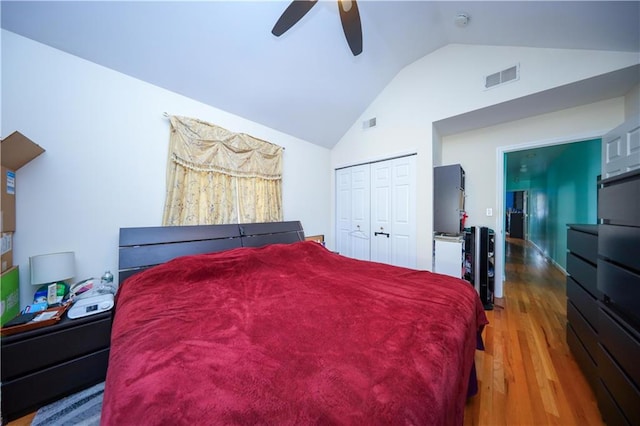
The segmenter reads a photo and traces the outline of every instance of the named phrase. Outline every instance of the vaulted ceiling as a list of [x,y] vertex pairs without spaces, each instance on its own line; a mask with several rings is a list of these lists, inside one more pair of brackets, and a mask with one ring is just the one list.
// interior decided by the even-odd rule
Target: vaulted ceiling
[[[184,2],[154,1],[1,1],[2,28],[93,62],[322,146],[333,147],[372,101],[400,70],[418,59],[450,43],[625,51],[640,52],[640,1],[525,1],[469,2],[447,1],[358,1],[363,33],[363,54],[353,56],[345,41],[335,0],[321,1],[290,30],[279,38],[271,34],[271,29],[290,1],[206,1]],[[469,20],[466,26],[455,25],[454,18],[461,13],[467,13]]]

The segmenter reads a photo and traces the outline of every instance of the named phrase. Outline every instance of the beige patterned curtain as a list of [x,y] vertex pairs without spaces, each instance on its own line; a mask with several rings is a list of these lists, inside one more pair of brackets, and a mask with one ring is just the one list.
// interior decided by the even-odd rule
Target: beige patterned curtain
[[245,134],[234,133],[215,125],[187,117],[168,116],[171,123],[165,208],[163,218],[163,225],[182,225],[248,223],[281,221],[283,216],[281,187],[282,181],[282,154],[283,148]]

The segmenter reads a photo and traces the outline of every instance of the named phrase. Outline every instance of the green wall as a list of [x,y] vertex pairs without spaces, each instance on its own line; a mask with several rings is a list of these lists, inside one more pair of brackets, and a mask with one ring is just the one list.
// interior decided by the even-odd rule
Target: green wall
[[601,139],[596,139],[568,144],[567,148],[548,165],[547,173],[517,185],[507,185],[506,191],[525,190],[529,193],[528,207],[529,219],[528,238],[550,258],[560,266],[566,269],[566,243],[567,223],[597,224],[597,178],[601,171]]

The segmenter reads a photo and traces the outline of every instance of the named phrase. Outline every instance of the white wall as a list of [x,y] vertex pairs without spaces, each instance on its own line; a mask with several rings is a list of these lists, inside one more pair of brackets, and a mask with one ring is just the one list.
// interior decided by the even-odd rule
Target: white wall
[[[505,152],[598,138],[624,121],[624,97],[612,99],[498,125],[445,137],[442,143],[443,163],[459,162],[466,171],[466,191],[465,208],[469,216],[468,223],[479,226],[486,226],[496,230],[496,272],[495,293],[496,297],[503,297],[504,244],[503,211],[504,201],[504,166],[503,157]],[[493,216],[486,216],[486,208],[492,208]]]
[[629,120],[640,116],[640,85],[636,85],[625,97],[625,120]]
[[[497,159],[498,150],[511,151],[526,149],[535,146],[541,146],[592,139],[600,137],[609,130],[624,121],[624,96],[578,107],[532,117],[486,128],[444,137],[442,144],[442,156],[443,164],[460,163],[466,172],[466,191],[465,208],[471,224],[497,229],[501,223],[502,216],[499,211],[502,207],[501,194],[497,187],[497,174],[502,167],[498,168]],[[486,208],[492,208],[494,214],[490,217],[486,216]]]
[[[393,156],[397,153],[417,152],[417,202],[418,268],[431,269],[433,213],[432,202],[432,168],[434,164],[448,164],[437,157],[446,155],[438,145],[439,136],[432,132],[432,124],[437,121],[598,75],[639,63],[637,53],[482,46],[449,45],[419,60],[403,69],[378,96],[331,152],[331,164],[333,168]],[[483,90],[484,76],[516,64],[520,64],[520,80],[489,90]],[[480,158],[495,156],[495,148],[480,145],[474,146],[473,153]],[[479,199],[491,198],[496,189],[483,187],[476,195]],[[377,128],[362,130],[362,120],[377,117]],[[496,173],[494,168],[488,168],[485,173],[492,176]]]
[[285,220],[301,220],[307,234],[328,234],[330,230],[330,150],[323,148],[81,59],[6,31],[2,31],[2,137],[17,129],[47,150],[17,172],[17,230],[14,237],[14,263],[20,265],[21,305],[25,306],[32,298],[35,289],[28,285],[28,258],[33,255],[68,250],[76,252],[77,272],[74,282],[89,276],[100,276],[107,268],[116,274],[119,227],[161,225],[165,191],[165,173],[169,135],[169,124],[163,113],[195,117],[238,132],[247,133],[284,147],[283,196]]

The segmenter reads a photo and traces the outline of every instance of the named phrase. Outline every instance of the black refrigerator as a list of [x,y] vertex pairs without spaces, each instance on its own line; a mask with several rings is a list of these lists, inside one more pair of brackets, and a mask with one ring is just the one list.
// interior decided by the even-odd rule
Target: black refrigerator
[[457,235],[461,235],[463,231],[464,199],[465,195],[465,173],[460,164],[455,164],[451,165],[441,166],[434,167],[434,230],[434,234]]

